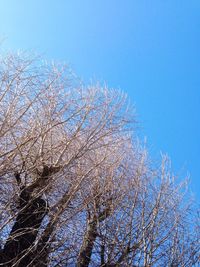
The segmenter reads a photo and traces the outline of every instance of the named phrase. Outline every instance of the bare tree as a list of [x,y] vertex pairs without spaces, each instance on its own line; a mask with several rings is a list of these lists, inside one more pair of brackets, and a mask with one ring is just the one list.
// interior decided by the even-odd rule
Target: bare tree
[[0,266],[16,266],[108,266],[193,266],[199,262],[200,253],[198,217],[195,225],[191,225],[190,221],[194,214],[190,205],[184,201],[184,184],[178,184],[168,169],[164,158],[161,168],[153,168],[148,159],[146,151],[137,144],[134,134],[134,115],[127,107],[126,97],[121,93],[98,85],[82,86],[66,68],[44,65],[23,56],[9,56],[1,60],[0,69],[0,176],[1,180],[0,189],[0,234],[1,239]]

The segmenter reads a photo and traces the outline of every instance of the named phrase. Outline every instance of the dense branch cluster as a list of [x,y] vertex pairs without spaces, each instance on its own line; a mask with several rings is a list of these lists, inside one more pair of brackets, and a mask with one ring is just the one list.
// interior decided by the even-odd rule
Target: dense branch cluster
[[140,146],[134,132],[134,116],[127,107],[126,97],[122,93],[99,86],[83,86],[64,68],[58,68],[32,61],[27,57],[9,55],[0,61],[0,210],[0,266],[11,267],[21,267],[30,266],[35,267],[72,266],[85,267],[89,266],[114,267],[120,266],[145,267],[156,266],[177,267],[198,266],[200,262],[200,226],[198,217],[185,194],[186,182],[179,184],[171,173],[169,161],[164,156],[160,167],[153,167],[149,160],[146,150]]

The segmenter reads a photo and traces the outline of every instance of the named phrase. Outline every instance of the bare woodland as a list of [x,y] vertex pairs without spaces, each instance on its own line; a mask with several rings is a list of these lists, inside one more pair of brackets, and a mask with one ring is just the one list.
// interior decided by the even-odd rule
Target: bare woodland
[[145,148],[137,141],[135,118],[134,114],[128,106],[126,97],[120,92],[96,85],[84,86],[65,67],[46,64],[25,56],[10,55],[1,59],[0,66],[0,259],[0,266],[11,267],[44,267],[69,266],[85,267],[89,266],[114,267],[126,266],[139,267],[161,266],[166,267],[179,267],[200,266],[200,220],[196,205],[188,199],[187,185],[185,181],[180,182],[171,172],[169,160],[164,156],[159,167],[152,163]]

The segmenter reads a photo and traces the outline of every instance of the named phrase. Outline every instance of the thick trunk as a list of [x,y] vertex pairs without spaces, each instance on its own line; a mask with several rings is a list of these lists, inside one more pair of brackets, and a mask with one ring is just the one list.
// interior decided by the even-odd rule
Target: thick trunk
[[40,197],[32,199],[30,193],[26,188],[21,191],[20,197],[20,210],[16,218],[16,220],[13,226],[8,239],[3,249],[1,254],[0,263],[3,263],[3,266],[8,267],[12,266],[23,267],[28,266],[31,262],[34,257],[34,249],[32,247],[37,236],[39,228],[45,215],[47,211],[47,206],[45,201]]

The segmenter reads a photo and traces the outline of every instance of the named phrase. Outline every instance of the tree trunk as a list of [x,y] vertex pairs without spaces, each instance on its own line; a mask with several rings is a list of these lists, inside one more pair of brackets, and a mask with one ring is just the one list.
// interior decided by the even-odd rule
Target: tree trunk
[[89,222],[86,234],[85,234],[83,242],[78,259],[77,266],[78,267],[88,267],[90,262],[93,248],[95,240],[97,236],[97,222],[95,218],[93,221]]
[[13,226],[8,239],[1,253],[0,258],[0,262],[3,266],[8,267],[15,266],[20,267],[24,267],[31,263],[34,256],[34,250],[33,246],[43,219],[47,212],[47,208],[46,201],[39,197],[31,199],[31,193],[25,187],[20,194],[20,209],[16,218],[16,220]]

